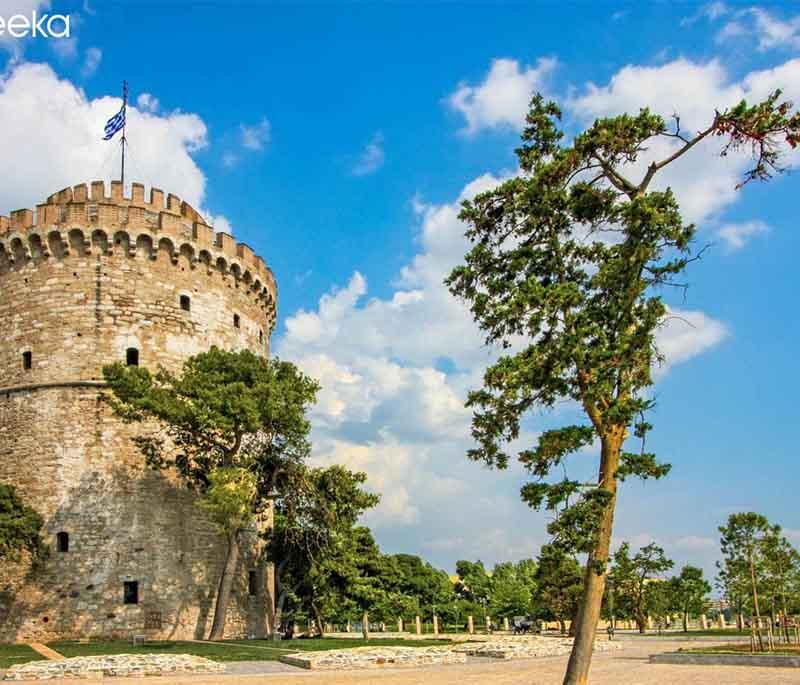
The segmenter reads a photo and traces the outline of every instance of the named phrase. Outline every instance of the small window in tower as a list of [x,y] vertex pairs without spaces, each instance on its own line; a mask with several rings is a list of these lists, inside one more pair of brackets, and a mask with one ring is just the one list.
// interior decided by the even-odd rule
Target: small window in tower
[[233,319],[233,324],[235,328],[239,329],[240,327],[240,317],[238,314],[234,314]]
[[22,356],[23,358],[23,370],[30,370],[32,367],[32,351],[25,351]]
[[124,604],[139,604],[139,585],[138,581],[125,581],[123,584],[123,594]]
[[263,331],[261,330],[259,330],[259,344],[263,344]]
[[64,531],[57,533],[56,537],[57,547],[57,551],[61,553],[65,553],[69,551],[69,534]]
[[250,571],[248,577],[248,594],[251,596],[257,596],[257,575],[256,571]]
[[126,351],[126,364],[129,366],[139,366],[139,350],[136,348],[128,348]]
[[191,298],[187,295],[180,295],[180,305],[181,309],[187,312],[191,310]]

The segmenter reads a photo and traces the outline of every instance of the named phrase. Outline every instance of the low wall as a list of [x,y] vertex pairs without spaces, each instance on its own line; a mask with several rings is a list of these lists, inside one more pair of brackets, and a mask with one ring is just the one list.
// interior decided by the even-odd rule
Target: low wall
[[709,654],[685,652],[668,652],[660,654],[651,655],[649,659],[650,663],[663,664],[676,664],[718,666],[722,665],[792,668],[800,668],[800,656],[757,654]]

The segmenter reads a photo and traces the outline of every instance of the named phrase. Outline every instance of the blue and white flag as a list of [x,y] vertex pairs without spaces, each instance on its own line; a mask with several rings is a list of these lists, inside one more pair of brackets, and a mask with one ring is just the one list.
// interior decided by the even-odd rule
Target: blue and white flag
[[104,132],[105,134],[103,140],[109,140],[120,130],[125,126],[126,107],[123,103],[123,105],[119,112],[108,120],[105,126]]

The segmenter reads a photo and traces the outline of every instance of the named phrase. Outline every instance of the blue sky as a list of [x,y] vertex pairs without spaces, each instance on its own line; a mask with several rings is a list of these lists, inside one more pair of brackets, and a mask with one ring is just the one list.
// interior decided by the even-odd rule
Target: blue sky
[[[129,177],[183,196],[266,258],[278,278],[280,317],[272,348],[322,379],[324,390],[314,415],[315,459],[364,469],[385,500],[367,519],[385,550],[416,552],[449,569],[462,556],[493,561],[534,555],[545,538],[546,517],[518,503],[521,472],[493,473],[466,461],[470,417],[460,404],[490,358],[462,307],[441,287],[441,279],[465,252],[456,213],[459,200],[513,172],[520,123],[531,91],[538,89],[564,103],[566,129],[573,133],[595,117],[648,106],[666,115],[679,111],[686,125],[698,128],[719,108],[779,86],[800,102],[800,12],[793,3],[760,5],[723,3],[322,3],[315,5],[257,3],[53,2],[49,11],[72,13],[71,41],[0,39],[0,144],[8,171],[0,192],[0,212],[33,204],[62,186],[115,174],[117,148],[97,141],[104,120],[115,112],[123,77],[131,86]],[[731,511],[754,508],[780,523],[800,542],[794,389],[798,382],[795,265],[800,240],[795,229],[796,174],[734,192],[744,159],[718,160],[705,148],[667,178],[712,251],[691,270],[687,299],[669,301],[693,326],[670,325],[662,336],[669,363],[659,376],[653,445],[674,470],[661,484],[624,485],[615,537],[641,545],[655,539],[680,563],[699,563],[711,570],[717,551],[716,528]],[[554,415],[533,417],[526,435],[575,417],[567,406]],[[0,0],[0,17],[40,7],[36,0]]]

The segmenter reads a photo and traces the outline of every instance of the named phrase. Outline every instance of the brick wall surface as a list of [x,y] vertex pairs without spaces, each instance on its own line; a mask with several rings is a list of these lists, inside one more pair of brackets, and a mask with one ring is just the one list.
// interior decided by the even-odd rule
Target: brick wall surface
[[[215,592],[226,545],[194,504],[194,497],[171,473],[150,471],[130,438],[136,427],[122,425],[100,399],[103,364],[125,359],[128,348],[139,350],[139,365],[177,370],[185,358],[210,348],[245,349],[267,356],[277,294],[271,271],[250,249],[209,228],[192,208],[171,195],[165,203],[157,190],[145,204],[143,187],[134,185],[132,199],[123,198],[119,186],[106,198],[105,189],[95,184],[58,192],[34,212],[13,212],[10,219],[0,218],[0,481],[10,482],[46,519],[44,535],[51,551],[49,557],[35,568],[25,561],[0,567],[0,640],[22,641],[95,636],[131,637],[132,633],[180,639],[205,637],[210,627]],[[263,635],[271,605],[272,569],[257,567],[257,535],[251,534],[240,564],[228,617],[228,636]],[[139,604],[123,604],[124,582],[138,581]],[[250,570],[264,579],[254,597],[247,592]],[[69,534],[69,551],[57,551],[57,533]],[[190,297],[190,312],[181,308],[181,296]],[[24,353],[30,353],[30,368],[26,369]]]

